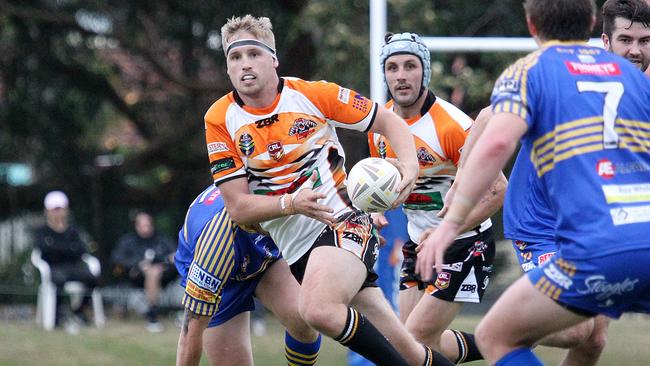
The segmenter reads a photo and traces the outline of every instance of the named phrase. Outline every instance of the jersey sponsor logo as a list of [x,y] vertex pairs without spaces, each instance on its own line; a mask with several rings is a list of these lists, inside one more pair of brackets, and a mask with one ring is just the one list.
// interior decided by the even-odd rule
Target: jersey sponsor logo
[[612,75],[620,75],[621,71],[619,65],[616,63],[611,62],[605,63],[589,63],[570,61],[565,61],[565,65],[570,73],[576,75],[603,75],[607,76]]
[[476,292],[477,288],[477,285],[473,284],[462,284],[460,290],[462,292],[468,292],[472,293]]
[[314,132],[317,126],[317,122],[309,119],[303,118],[298,118],[293,122],[293,126],[289,130],[289,136],[296,136],[297,140],[301,140],[306,138]]
[[475,241],[475,242],[473,246],[470,250],[470,256],[477,257],[482,256],[484,252],[485,252],[487,248],[487,244],[483,241]]
[[539,256],[538,257],[538,265],[540,265],[540,266],[546,262],[555,255],[555,252],[548,252],[550,253],[545,253]]
[[631,206],[615,208],[610,210],[610,215],[611,215],[613,224],[616,226],[627,224],[639,223],[646,222],[650,222],[650,205],[642,205],[640,206]]
[[369,104],[369,100],[361,95],[358,94],[354,96],[353,100],[352,107],[361,111],[365,113],[368,112]]
[[216,293],[221,281],[209,273],[204,270],[195,263],[193,263],[190,268],[188,275],[188,279],[201,288],[206,289],[214,293]]
[[377,151],[379,155],[383,160],[384,158],[385,160],[387,151],[386,148],[386,144],[384,140],[380,140],[377,146]]
[[220,190],[219,189],[215,189],[208,197],[204,202],[205,205],[209,205],[214,203],[214,202],[221,194]]
[[255,143],[251,135],[247,133],[243,133],[239,138],[239,147],[241,152],[246,156],[250,156],[253,152],[255,148]]
[[235,163],[233,158],[223,158],[218,160],[217,160],[212,163],[211,170],[212,175],[216,174],[225,170],[230,169],[235,167]]
[[420,147],[417,151],[417,156],[419,164],[423,167],[432,166],[435,161],[435,159],[433,155],[424,147]]
[[350,89],[344,88],[339,86],[339,89],[337,99],[341,102],[345,104],[349,104]]
[[214,304],[216,303],[216,298],[217,298],[216,294],[209,291],[201,288],[192,282],[188,280],[185,290],[186,293],[193,298],[207,303]]
[[213,142],[208,144],[207,145],[207,149],[209,154],[224,152],[228,151],[228,148],[225,142]]
[[276,160],[280,160],[284,155],[284,149],[282,143],[279,141],[275,141],[270,143],[267,145],[267,150],[271,158],[275,159]]
[[279,114],[275,114],[270,117],[258,120],[254,122],[256,126],[257,129],[262,128],[270,126],[279,121]]
[[441,272],[437,275],[435,283],[435,287],[441,290],[443,290],[449,287],[451,278],[451,274],[446,272]]
[[442,268],[445,270],[455,271],[456,272],[462,272],[463,262],[455,262],[457,263],[447,264],[443,264]]
[[524,261],[530,261],[532,258],[532,252],[521,252],[520,255]]
[[494,94],[510,93],[514,94],[518,92],[520,88],[520,84],[519,80],[509,79],[501,79],[497,81],[497,82],[494,88]]
[[522,264],[521,265],[521,266],[524,272],[527,272],[535,268],[536,268],[535,264],[531,262],[526,262]]
[[404,204],[404,208],[408,209],[417,210],[423,210],[428,211],[437,210],[441,210],[443,206],[443,201],[441,192],[427,192],[425,193],[411,193],[407,198]]
[[615,168],[614,164],[610,161],[606,159],[603,159],[598,161],[596,166],[597,174],[601,177],[605,179],[610,179],[614,177],[615,173]]
[[593,294],[597,300],[604,300],[614,296],[621,296],[627,293],[634,291],[635,286],[639,281],[639,279],[631,279],[627,277],[622,282],[608,282],[604,275],[593,275],[588,277],[584,281],[584,288],[577,288],[576,291],[581,294]]
[[591,55],[587,55],[579,54],[581,55],[577,55],[578,59],[583,63],[596,63],[596,59]]
[[546,277],[557,284],[561,287],[568,290],[572,286],[573,282],[570,278],[566,275],[553,263],[549,263],[543,270]]
[[601,186],[607,202],[608,204],[615,203],[638,203],[650,201],[650,183],[641,183],[639,184],[604,185]]

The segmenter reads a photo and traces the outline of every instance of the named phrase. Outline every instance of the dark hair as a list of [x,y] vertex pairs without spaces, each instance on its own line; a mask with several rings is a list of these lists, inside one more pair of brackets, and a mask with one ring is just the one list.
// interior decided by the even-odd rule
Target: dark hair
[[594,0],[525,0],[524,5],[526,13],[536,27],[539,33],[539,37],[545,40],[558,40],[562,41],[575,40],[585,40],[589,38],[592,30],[592,19],[595,15],[596,11]]
[[630,25],[634,22],[642,23],[646,27],[650,27],[650,6],[643,0],[607,0],[602,7],[603,23],[603,32],[611,39],[616,17],[620,17],[630,21]]

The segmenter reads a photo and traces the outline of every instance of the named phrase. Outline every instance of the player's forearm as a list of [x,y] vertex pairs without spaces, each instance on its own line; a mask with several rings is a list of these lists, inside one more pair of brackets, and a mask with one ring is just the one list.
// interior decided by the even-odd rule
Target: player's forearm
[[224,198],[226,208],[233,221],[241,225],[251,225],[283,216],[290,212],[291,207],[291,196],[288,195],[284,197],[284,211],[281,203],[282,196],[269,196],[250,194],[246,179],[242,178],[232,180],[222,183],[219,188]]
[[503,174],[500,174],[496,181],[492,184],[488,190],[468,215],[463,226],[462,226],[461,231],[465,231],[470,230],[478,226],[483,222],[494,215],[502,207],[507,185],[507,180]]
[[203,331],[207,328],[210,318],[206,316],[201,316],[193,313],[187,309],[185,309],[185,315],[178,343],[176,365],[179,366],[195,366],[199,365],[202,352],[202,341]]

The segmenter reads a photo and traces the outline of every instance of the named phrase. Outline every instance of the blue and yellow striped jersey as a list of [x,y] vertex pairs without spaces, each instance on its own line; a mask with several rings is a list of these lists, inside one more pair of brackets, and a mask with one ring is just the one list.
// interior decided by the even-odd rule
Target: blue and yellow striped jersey
[[248,233],[237,226],[231,219],[224,206],[224,202],[220,192],[215,186],[210,186],[193,201],[187,212],[184,224],[179,233],[179,243],[174,262],[182,279],[181,285],[185,287],[183,302],[186,308],[199,315],[212,316],[219,306],[224,286],[233,281],[245,281],[261,275],[269,265],[280,257],[279,250],[270,238],[259,234]]
[[[505,71],[495,85],[492,96],[492,105],[495,113],[513,113],[525,120],[529,128],[522,138],[522,150],[529,161],[519,163],[510,180],[509,189],[516,193],[509,197],[510,210],[522,210],[527,190],[539,190],[536,199],[547,201],[555,220],[553,224],[555,239],[568,253],[585,258],[604,255],[613,252],[650,246],[650,174],[650,80],[625,59],[601,49],[579,43],[549,42],[540,49],[519,60]],[[511,215],[526,214],[509,211]]]

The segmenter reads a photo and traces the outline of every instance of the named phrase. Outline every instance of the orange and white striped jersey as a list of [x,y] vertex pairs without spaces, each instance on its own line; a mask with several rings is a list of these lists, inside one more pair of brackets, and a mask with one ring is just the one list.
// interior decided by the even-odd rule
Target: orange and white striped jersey
[[[425,229],[439,226],[442,220],[436,216],[443,206],[443,199],[450,188],[456,173],[461,151],[473,121],[467,115],[451,104],[435,96],[430,91],[424,104],[420,115],[406,120],[414,139],[419,165],[419,175],[413,190],[403,205],[404,211],[408,219],[408,231],[411,241],[418,243],[421,235]],[[395,154],[385,137],[376,133],[368,133],[368,139],[371,157],[396,158]],[[492,225],[489,219],[481,224],[481,232]],[[461,234],[458,238],[462,238],[475,235],[474,231]],[[393,110],[393,101],[389,101],[385,106],[389,109]]]
[[[346,191],[346,173],[344,167],[344,152],[335,131],[335,126],[367,132],[373,122],[378,105],[352,90],[324,81],[314,82],[293,78],[281,78],[278,95],[272,104],[264,108],[253,108],[244,104],[235,91],[227,94],[212,105],[205,116],[207,148],[215,186],[234,178],[247,177],[251,193],[265,195],[280,195],[296,191],[316,171],[319,177],[315,189],[328,197],[319,202],[334,209],[334,218],[353,210]],[[281,250],[288,263],[292,264],[308,251],[326,225],[305,215],[291,215],[260,223],[262,228],[268,232]]]

